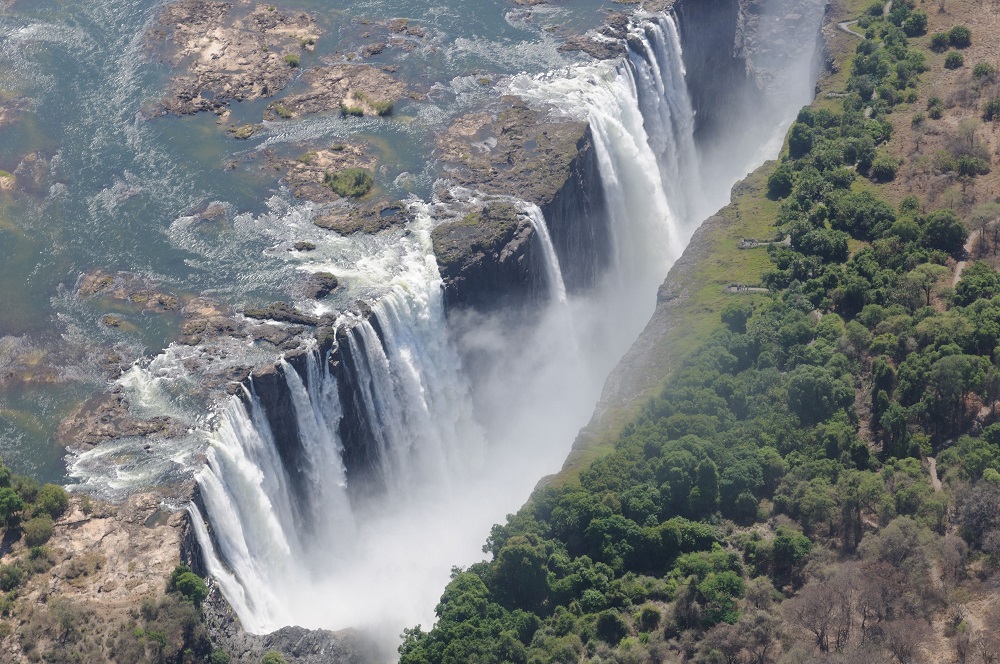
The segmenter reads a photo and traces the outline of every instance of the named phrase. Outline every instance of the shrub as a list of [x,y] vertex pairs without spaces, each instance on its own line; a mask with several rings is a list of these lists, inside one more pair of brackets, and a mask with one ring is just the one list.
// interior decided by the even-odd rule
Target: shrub
[[926,33],[928,18],[927,14],[922,10],[916,10],[909,15],[903,22],[902,27],[907,36],[912,37],[920,36]]
[[363,196],[369,192],[373,186],[374,182],[372,175],[367,169],[352,167],[335,173],[327,172],[324,177],[324,183],[340,196],[358,198]]
[[9,525],[15,521],[18,514],[24,509],[25,503],[19,494],[13,489],[9,487],[0,488],[0,522]]
[[768,178],[767,185],[767,196],[773,200],[781,199],[787,196],[791,193],[793,184],[791,168],[784,164],[776,169]]
[[927,113],[930,118],[935,119],[939,119],[943,116],[944,104],[943,100],[939,97],[934,96],[929,98],[927,104]]
[[24,523],[22,527],[26,545],[30,547],[40,546],[46,543],[51,537],[53,533],[53,519],[47,514],[43,514],[35,517]]
[[994,99],[986,103],[983,108],[983,119],[987,121],[992,121],[995,119],[1000,119],[1000,98]]
[[955,26],[947,33],[950,45],[956,48],[966,48],[971,46],[971,30],[964,26]]
[[300,58],[298,54],[289,53],[284,56],[284,60],[287,65],[292,68],[296,68],[300,66]]
[[0,590],[6,592],[10,592],[19,586],[23,579],[24,575],[23,569],[17,565],[0,565]]
[[979,157],[972,155],[963,155],[956,160],[955,169],[960,176],[974,177],[978,175],[987,175],[990,171],[990,166],[987,161]]
[[261,660],[261,664],[285,664],[285,658],[278,652],[273,650],[266,653]]
[[193,602],[196,606],[200,606],[201,602],[208,596],[208,589],[202,578],[193,573],[186,565],[178,565],[173,571],[168,583],[168,590],[176,591],[185,598]]
[[947,50],[950,43],[949,34],[947,33],[940,32],[935,34],[931,37],[930,46],[931,50],[941,53]]
[[947,55],[944,64],[945,68],[951,70],[961,68],[964,64],[964,58],[961,53],[952,51]]
[[364,109],[358,106],[352,106],[343,100],[340,103],[340,108],[342,115],[348,116],[361,117],[364,115]]
[[214,650],[209,659],[209,664],[230,664],[231,658],[229,654],[224,651],[220,650]]
[[954,212],[947,210],[939,210],[928,215],[923,225],[922,234],[923,232],[922,243],[925,247],[932,249],[939,249],[950,254],[955,254],[962,249],[968,233],[965,227]]
[[55,519],[62,515],[68,507],[69,499],[67,492],[60,486],[52,484],[45,484],[40,490],[36,499],[33,510],[33,515],[47,514]]
[[996,72],[996,68],[992,65],[988,63],[978,63],[973,67],[972,74],[974,78],[980,79],[992,77]]
[[624,637],[628,635],[629,629],[628,625],[617,610],[612,609],[601,612],[598,616],[596,624],[596,634],[598,638],[610,644],[618,644]]
[[789,153],[792,158],[798,158],[808,153],[812,148],[814,138],[812,129],[804,123],[796,122],[792,127],[789,136]]
[[895,179],[899,165],[898,160],[884,155],[876,158],[873,163],[870,169],[870,177],[873,181],[880,182],[888,182]]
[[638,625],[641,631],[646,632],[651,632],[659,626],[662,616],[661,612],[656,606],[650,605],[645,605],[640,610],[638,616]]

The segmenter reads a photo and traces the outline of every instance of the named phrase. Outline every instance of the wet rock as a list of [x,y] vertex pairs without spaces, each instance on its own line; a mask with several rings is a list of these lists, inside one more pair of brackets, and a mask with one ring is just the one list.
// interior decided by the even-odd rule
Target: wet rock
[[285,627],[266,635],[251,634],[243,630],[238,618],[217,588],[213,587],[211,594],[203,605],[204,618],[213,642],[231,655],[233,664],[258,664],[265,653],[275,650],[283,654],[287,661],[299,664],[366,664],[379,661],[389,661],[390,657],[381,652],[359,632],[351,629],[334,632],[327,630],[311,630],[297,626]]
[[113,275],[98,269],[81,276],[77,286],[77,295],[82,299],[101,297],[132,305],[138,310],[148,313],[164,313],[180,310],[180,302],[177,296],[159,290],[156,284],[141,275],[121,272]]
[[243,312],[247,317],[262,320],[271,320],[299,325],[316,326],[319,321],[316,317],[308,315],[300,311],[287,302],[275,302],[265,307],[247,309]]
[[316,245],[314,243],[307,241],[298,241],[293,246],[293,250],[301,252],[308,252],[316,250]]
[[117,438],[147,436],[154,436],[164,438],[179,435],[184,431],[183,425],[166,417],[159,417],[144,419],[133,416],[122,395],[103,393],[90,398],[82,404],[69,416],[60,423],[55,436],[57,442],[61,445],[75,449],[90,449],[101,442]]
[[211,316],[205,317],[186,318],[182,324],[180,336],[178,342],[187,345],[198,345],[210,340],[225,336],[232,337],[243,336],[244,332],[239,322],[224,316]]
[[209,110],[222,114],[230,101],[244,101],[273,96],[295,78],[302,52],[311,50],[320,33],[312,16],[303,12],[286,10],[246,0],[219,2],[204,0],[180,0],[166,6],[150,36],[152,43],[166,42],[168,61],[176,67],[186,64],[188,72],[174,77],[169,94],[162,102],[162,112],[186,114]]
[[0,127],[16,124],[21,118],[22,112],[28,108],[29,104],[27,98],[11,97],[2,91],[0,91]]
[[309,86],[305,92],[288,96],[269,105],[264,117],[268,120],[285,119],[318,112],[339,111],[346,115],[359,116],[382,116],[390,114],[397,100],[407,93],[407,86],[384,71],[369,65],[338,64],[310,69],[303,74],[302,81]]
[[309,276],[304,286],[305,295],[310,298],[315,299],[320,299],[328,295],[340,285],[336,276],[328,272],[317,272]]
[[360,207],[335,209],[314,218],[314,224],[327,230],[331,230],[344,235],[348,235],[359,232],[371,234],[404,224],[410,220],[412,216],[406,207],[400,204],[381,204],[377,203]]
[[[299,341],[299,335],[303,333],[304,328],[298,327],[292,327],[269,324],[264,324],[252,328],[251,335],[254,340],[261,341],[265,341],[281,349],[290,349],[296,347]],[[244,376],[241,376],[235,379],[241,380]]]
[[604,60],[613,59],[624,56],[626,52],[624,45],[619,41],[615,40],[601,39],[586,35],[572,35],[557,49],[563,52],[582,52],[596,59]]
[[526,293],[531,298],[539,298],[544,292],[544,283],[540,278],[542,267],[539,257],[535,256],[532,242],[535,234],[530,222],[510,203],[494,201],[480,209],[472,211],[459,220],[445,222],[436,226],[432,232],[433,247],[445,287],[446,301],[449,307],[469,306],[495,308],[514,298],[524,303]]

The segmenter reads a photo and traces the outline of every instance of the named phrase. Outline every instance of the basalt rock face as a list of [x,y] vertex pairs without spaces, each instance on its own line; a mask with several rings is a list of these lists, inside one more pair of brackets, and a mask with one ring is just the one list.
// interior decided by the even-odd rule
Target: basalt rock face
[[433,229],[432,238],[438,265],[445,287],[446,304],[450,307],[469,307],[484,309],[540,302],[546,291],[544,269],[540,257],[533,227],[524,214],[510,203],[494,201],[458,220],[443,222]]
[[370,420],[361,387],[373,370],[368,365],[367,340],[357,327],[364,323],[370,324],[380,342],[383,336],[377,317],[366,303],[358,301],[355,317],[347,322],[339,322],[326,318],[318,320],[315,334],[318,344],[311,350],[299,349],[285,354],[283,363],[262,366],[244,380],[240,395],[247,410],[252,413],[254,397],[270,429],[284,469],[297,500],[297,507],[304,508],[308,503],[307,464],[294,404],[288,384],[287,371],[294,371],[305,385],[309,379],[309,354],[319,364],[320,372],[329,372],[336,380],[339,401],[343,410],[337,433],[343,447],[343,463],[351,482],[351,492],[362,493],[378,488],[379,452],[375,444],[377,423]]
[[673,6],[679,18],[678,24],[684,49],[684,59],[692,102],[696,115],[696,140],[725,132],[733,113],[752,106],[752,98],[759,94],[754,86],[748,84],[746,55],[738,48],[738,27],[740,23],[741,8],[739,0],[698,0],[693,2],[681,0]]
[[[550,117],[543,111],[532,109],[517,97],[502,98],[504,108],[494,114],[482,113],[460,117],[438,141],[439,154],[453,180],[462,186],[492,195],[509,196],[537,205],[542,210],[569,292],[579,292],[593,287],[610,260],[609,222],[591,130],[586,122]],[[435,249],[442,248],[448,304],[484,307],[490,302],[511,300],[508,296],[520,291],[524,300],[529,302],[538,294],[538,261],[528,253],[538,253],[538,241],[530,227],[512,225],[507,214],[481,219],[497,226],[489,230],[479,223],[451,224],[435,233]],[[471,239],[490,235],[496,265],[478,256],[484,245]],[[461,279],[456,278],[455,265],[463,265]],[[477,290],[488,287],[494,292]]]

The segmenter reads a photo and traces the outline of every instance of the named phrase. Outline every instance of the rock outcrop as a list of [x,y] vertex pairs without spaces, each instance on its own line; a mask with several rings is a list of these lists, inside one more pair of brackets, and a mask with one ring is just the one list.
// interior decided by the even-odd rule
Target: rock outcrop
[[[169,575],[180,561],[181,543],[186,525],[185,514],[162,507],[167,495],[155,491],[133,495],[120,505],[109,505],[88,499],[72,498],[67,512],[55,521],[52,537],[35,557],[22,541],[3,549],[0,564],[28,566],[36,573],[26,580],[22,588],[7,596],[16,604],[9,620],[14,626],[0,637],[0,662],[38,661],[38,654],[59,643],[59,635],[79,628],[84,620],[87,639],[78,639],[76,648],[83,661],[107,661],[108,651],[122,633],[130,633],[144,600],[152,602],[163,595]],[[48,625],[61,623],[63,629],[51,629]]]
[[338,110],[346,115],[363,116],[382,116],[390,114],[395,104],[407,91],[407,86],[384,71],[369,65],[337,64],[309,69],[302,74],[302,81],[308,86],[304,92],[289,95],[269,105],[264,116],[266,120],[287,119],[308,114]]
[[[438,139],[438,152],[450,176],[458,185],[490,194],[513,196],[539,206],[544,216],[563,271],[563,278],[570,291],[585,290],[594,284],[609,261],[610,239],[606,206],[591,131],[586,122],[548,116],[545,112],[531,108],[518,97],[503,97],[503,109],[493,115],[484,113],[462,116]],[[437,234],[436,245],[453,247],[461,245],[460,236],[469,234],[459,224],[449,227],[457,238],[449,243],[443,233]],[[449,256],[446,263],[473,265],[476,259]],[[460,299],[478,301],[490,299],[488,292],[477,295],[465,295]],[[503,287],[488,276],[470,281]],[[532,285],[521,283],[530,295]],[[530,260],[521,258],[522,264],[531,264]],[[509,284],[503,290],[510,290],[516,286]]]
[[151,36],[154,42],[166,38],[168,61],[175,66],[187,65],[187,74],[174,77],[169,94],[162,102],[162,111],[177,114],[188,114],[208,110],[223,115],[230,101],[245,101],[273,96],[291,82],[298,73],[301,55],[312,48],[320,33],[312,16],[304,12],[283,10],[267,4],[258,4],[250,0],[223,2],[207,0],[181,0],[166,5]]
[[470,212],[460,219],[439,223],[432,232],[433,245],[439,269],[445,285],[446,301],[449,307],[493,308],[508,305],[524,305],[527,301],[538,301],[545,293],[544,268],[538,255],[534,229],[523,213],[510,203],[493,200],[481,208]]

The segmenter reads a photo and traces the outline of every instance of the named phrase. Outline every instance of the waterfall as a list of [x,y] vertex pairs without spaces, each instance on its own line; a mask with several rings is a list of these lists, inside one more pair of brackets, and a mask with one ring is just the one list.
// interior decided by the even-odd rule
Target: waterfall
[[675,21],[668,15],[662,15],[654,19],[645,19],[631,26],[629,42],[642,48],[630,48],[628,54],[629,64],[637,83],[638,101],[647,127],[649,144],[658,162],[661,181],[668,198],[681,217],[689,221],[699,221],[703,215],[692,207],[702,199],[699,177],[699,159],[694,140],[695,116],[685,79],[686,73],[683,63],[680,38]]
[[634,22],[630,30],[628,57],[621,62],[581,65],[539,75],[519,75],[510,83],[510,93],[589,122],[595,141],[602,186],[610,215],[615,264],[610,271],[625,283],[639,283],[654,288],[664,277],[696,226],[691,211],[700,197],[697,181],[699,171],[694,139],[694,115],[687,89],[678,33],[673,18],[663,13]]
[[[196,476],[211,525],[211,534],[200,521],[195,532],[206,554],[206,563],[248,630],[260,632],[303,621],[298,604],[339,565],[351,570],[364,555],[356,548],[360,531],[374,519],[426,498],[449,493],[451,478],[465,476],[482,465],[483,434],[471,415],[467,383],[446,331],[440,279],[429,242],[430,218],[426,206],[415,205],[417,216],[399,254],[402,269],[365,318],[345,318],[344,365],[339,378],[316,344],[295,365],[283,358],[276,365],[285,389],[292,407],[295,450],[283,449],[272,429],[289,413],[269,413],[253,387],[224,403],[211,436],[206,467]],[[365,420],[374,474],[368,478],[363,467],[352,477],[345,463],[343,388],[355,395],[353,416]],[[352,487],[351,483],[375,482],[376,487]],[[197,522],[201,512],[191,512]]]
[[[575,65],[562,72],[513,78],[508,92],[589,122],[611,231],[613,262],[592,291],[567,298],[560,260],[539,206],[524,204],[544,259],[552,303],[530,326],[495,318],[452,330],[445,316],[441,281],[429,238],[433,223],[427,203],[412,203],[416,219],[392,239],[394,268],[382,271],[390,277],[366,313],[342,315],[336,343],[324,356],[317,344],[302,357],[280,360],[277,368],[293,412],[285,436],[274,434],[282,414],[267,411],[253,386],[221,407],[203,470],[197,476],[210,529],[192,512],[208,566],[248,630],[261,633],[290,623],[311,627],[369,626],[385,620],[390,641],[403,626],[426,621],[453,564],[474,562],[490,525],[521,504],[540,475],[557,470],[596,401],[606,374],[642,329],[654,303],[653,294],[695,227],[690,216],[699,196],[693,113],[687,93],[676,25],[668,15],[645,17],[632,26],[628,57],[619,62]],[[464,345],[500,359],[491,375],[479,381],[473,395],[454,338]]]
[[544,216],[540,208],[534,204],[529,204],[526,208],[527,216],[538,238],[542,251],[545,263],[545,268],[551,299],[556,302],[566,302],[566,288],[553,242]]

